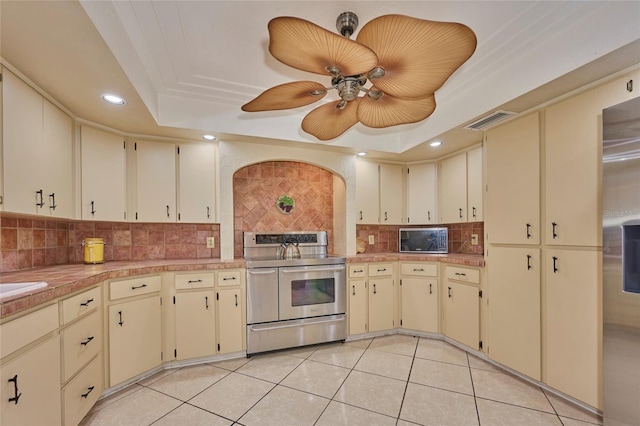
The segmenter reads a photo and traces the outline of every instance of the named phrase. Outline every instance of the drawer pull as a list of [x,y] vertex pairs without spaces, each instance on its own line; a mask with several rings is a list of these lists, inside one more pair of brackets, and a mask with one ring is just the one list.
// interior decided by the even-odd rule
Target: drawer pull
[[134,290],[141,288],[147,287],[147,285],[145,284],[141,284],[143,285],[136,286],[132,286],[131,289]]
[[189,285],[191,283],[198,283],[203,281],[200,279],[197,280],[188,280]]
[[362,273],[365,271],[363,270],[355,270],[352,272],[357,273]]
[[205,296],[205,307],[208,311],[209,306],[208,303],[208,296]]
[[455,275],[458,276],[465,276],[466,278],[466,273],[462,273],[456,272]]
[[226,277],[222,279],[224,280],[222,281],[230,280],[234,280],[237,278],[235,277]]
[[414,268],[413,271],[416,272],[424,272],[424,269],[422,268]]
[[94,390],[95,386],[92,386],[87,388],[88,389],[87,392],[81,395],[82,398],[87,398],[90,393]]
[[377,269],[377,272],[385,272],[386,270],[386,268],[382,268],[384,269]]
[[88,337],[86,341],[81,342],[81,345],[84,346],[88,345],[88,343],[90,343],[94,338],[94,336],[89,336],[91,337]]
[[8,379],[8,382],[13,382],[14,384],[14,397],[8,399],[8,402],[14,402],[14,405],[17,405],[18,403],[19,398],[21,397],[21,393],[19,393],[18,388],[18,376],[17,374],[12,378]]
[[89,299],[85,302],[79,304],[82,306],[87,306],[92,302],[95,300],[92,298],[90,299]]
[[122,311],[120,311],[118,312],[119,316],[119,320],[118,324],[122,327],[124,323],[122,319]]

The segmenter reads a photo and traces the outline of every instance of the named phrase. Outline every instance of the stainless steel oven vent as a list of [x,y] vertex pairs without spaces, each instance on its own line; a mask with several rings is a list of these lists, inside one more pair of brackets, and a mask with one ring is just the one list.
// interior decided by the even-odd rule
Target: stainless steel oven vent
[[493,113],[463,127],[465,129],[476,131],[481,131],[486,129],[497,123],[518,114],[514,112],[500,110]]

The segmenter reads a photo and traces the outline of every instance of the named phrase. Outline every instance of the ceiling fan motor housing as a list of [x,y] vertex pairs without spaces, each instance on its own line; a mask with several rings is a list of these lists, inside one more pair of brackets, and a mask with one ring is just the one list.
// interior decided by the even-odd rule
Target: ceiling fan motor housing
[[342,12],[338,17],[336,22],[336,26],[338,30],[341,35],[348,38],[353,35],[358,26],[358,18],[356,14],[352,12]]

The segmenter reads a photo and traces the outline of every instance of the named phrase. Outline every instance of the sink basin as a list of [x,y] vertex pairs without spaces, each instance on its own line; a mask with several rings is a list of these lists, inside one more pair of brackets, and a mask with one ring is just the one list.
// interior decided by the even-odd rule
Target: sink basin
[[47,282],[25,282],[23,283],[12,283],[0,284],[0,300],[9,297],[18,295],[36,290],[47,286]]

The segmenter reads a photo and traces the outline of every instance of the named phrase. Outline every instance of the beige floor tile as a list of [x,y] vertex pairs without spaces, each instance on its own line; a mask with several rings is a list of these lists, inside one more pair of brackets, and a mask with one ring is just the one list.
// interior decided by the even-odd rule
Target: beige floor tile
[[413,363],[409,380],[410,382],[462,393],[474,396],[469,367],[417,358],[416,358]]
[[[596,424],[603,424],[601,423],[595,423],[587,422],[571,418],[564,417],[560,416],[560,418],[564,426],[592,426]],[[616,422],[612,422],[610,426],[627,426],[622,424],[617,425]]]
[[469,354],[468,355],[469,366],[472,368],[498,372],[503,372],[505,371],[495,365],[481,359],[473,355]]
[[178,425],[199,426],[231,426],[234,422],[203,410],[188,404],[183,404],[173,411],[169,413],[153,424],[153,426],[174,426]]
[[367,349],[373,340],[373,338],[363,338],[365,339],[360,339],[348,341],[345,341],[345,344],[348,345],[357,347],[365,349]]
[[339,346],[335,346],[319,349],[311,355],[308,359],[319,362],[323,362],[329,364],[347,368],[353,368],[361,357],[365,350],[361,348],[344,344]]
[[144,388],[137,384],[133,384],[129,386],[111,394],[105,397],[100,398],[94,406],[93,405],[92,411],[97,411],[123,398],[129,397],[136,392]]
[[340,387],[348,375],[350,370],[345,368],[317,362],[309,360],[306,360],[281,382],[282,385],[310,393],[328,398],[332,398]]
[[602,417],[596,414],[587,411],[564,400],[550,392],[544,391],[546,395],[559,416],[579,420],[590,423],[602,425],[603,421]]
[[172,368],[168,369],[162,370],[152,375],[137,382],[137,384],[145,386],[147,386],[178,371],[178,368]]
[[334,400],[386,415],[396,417],[399,413],[406,384],[404,381],[393,379],[371,374],[357,371],[352,371],[335,396]]
[[283,379],[295,369],[299,365],[303,362],[303,359],[287,355],[271,354],[253,356],[248,363],[241,367],[236,372],[275,383],[279,383]]
[[210,365],[228,370],[235,371],[239,368],[245,365],[251,359],[244,357],[240,357],[242,358],[237,358],[209,363]]
[[465,395],[458,393],[433,388],[416,384],[410,383],[409,382],[400,414],[401,419],[423,425],[427,425],[440,426],[444,425],[451,426],[465,426],[478,425],[478,422],[475,402],[473,396]]
[[540,388],[516,377],[509,374],[473,369],[471,371],[476,398],[478,397],[511,404],[547,412],[554,413],[553,409],[546,397]]
[[341,403],[336,401],[332,401],[323,413],[315,426],[334,426],[338,425],[361,426],[396,426],[396,418],[386,416],[366,410]]
[[98,411],[94,411],[85,417],[80,424],[84,426],[137,425],[149,425],[174,409],[181,405],[181,401],[175,399],[151,389],[143,388],[129,396],[122,398],[103,408]]
[[563,426],[557,415],[529,409],[493,401],[486,400],[479,398],[476,400],[481,426],[488,426],[524,425],[531,426]]
[[317,350],[324,346],[306,346],[304,347],[298,348],[281,351],[278,353],[280,354],[292,356],[299,358],[306,359]]
[[206,364],[184,367],[171,374],[150,384],[149,387],[153,389],[183,401],[187,401],[230,373],[229,371]]
[[413,357],[394,353],[380,352],[376,350],[369,349],[362,356],[354,368],[356,370],[384,376],[405,381],[408,379],[411,368]]
[[228,375],[189,401],[190,404],[199,407],[223,417],[235,420],[239,419],[243,415],[257,402],[269,392],[275,384],[233,372]]
[[240,418],[239,423],[248,426],[296,426],[313,425],[331,400],[282,386],[277,386],[262,399],[252,408],[246,414]]
[[391,335],[387,336],[376,337],[368,348],[380,351],[410,356],[414,356],[417,344],[419,339],[416,337],[404,335]]
[[416,352],[416,358],[430,359],[431,360],[445,362],[459,365],[468,366],[467,353],[464,351],[448,343],[443,341],[425,338],[420,338]]

